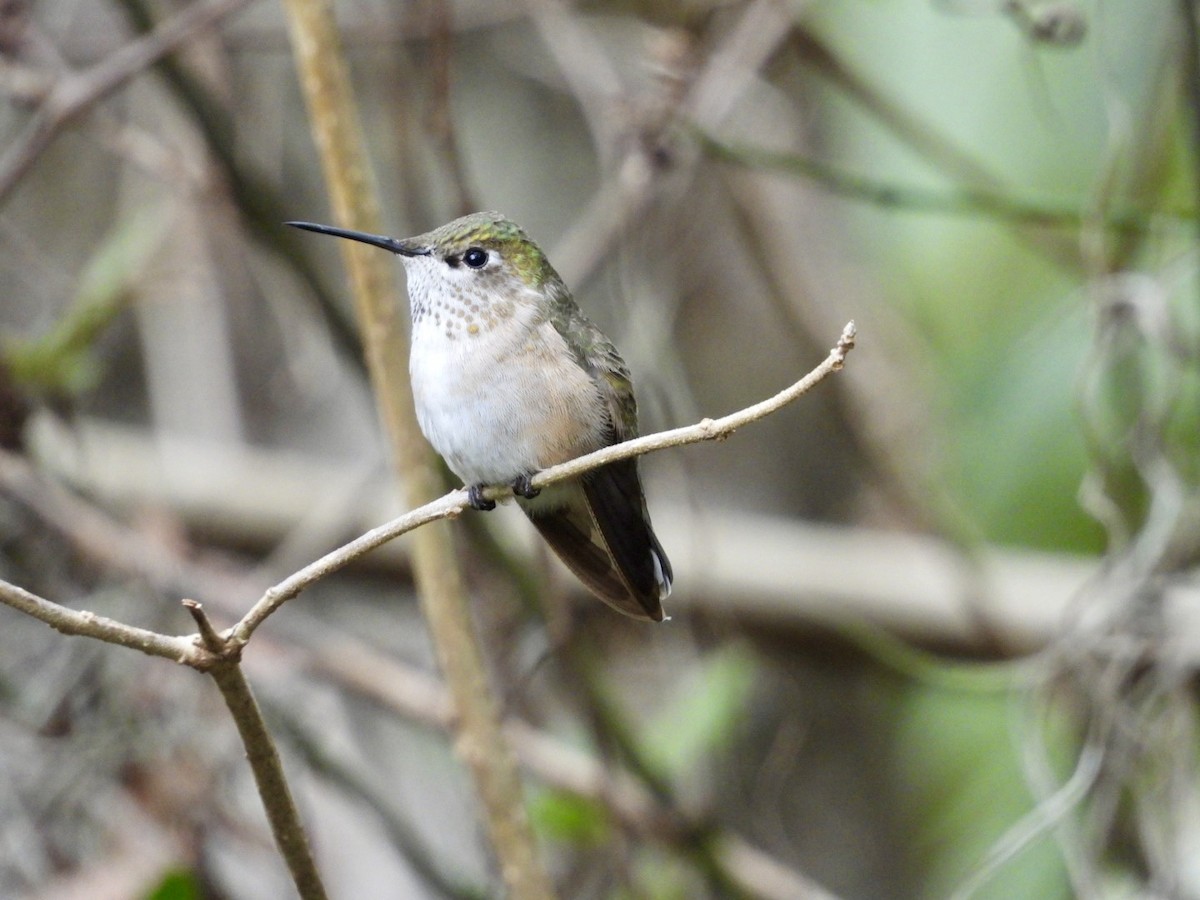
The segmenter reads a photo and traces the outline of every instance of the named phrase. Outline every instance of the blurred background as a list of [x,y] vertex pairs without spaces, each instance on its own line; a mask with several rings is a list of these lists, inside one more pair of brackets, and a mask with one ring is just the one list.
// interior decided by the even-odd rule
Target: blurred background
[[[389,233],[415,235],[472,209],[499,209],[525,227],[633,369],[645,433],[728,413],[779,391],[818,363],[852,318],[860,339],[844,370],[798,403],[720,443],[658,453],[641,461],[655,524],[678,576],[663,626],[631,622],[592,599],[546,553],[513,507],[457,522],[457,549],[545,858],[563,898],[796,897],[1200,897],[1200,797],[1196,789],[1196,665],[1200,658],[1200,378],[1196,210],[1200,59],[1193,0],[758,0],[639,2],[343,0],[336,5]],[[283,220],[332,221],[280,5],[266,0],[5,0],[0,26],[0,576],[46,598],[175,635],[195,630],[178,600],[198,598],[223,628],[287,573],[401,511],[370,394],[337,242],[286,230]],[[48,898],[271,898],[291,895],[232,724],[207,678],[131,651],[64,635],[0,608],[0,896]],[[501,883],[484,841],[470,782],[446,734],[447,707],[400,540],[296,598],[254,636],[244,665],[276,734],[332,897],[497,897]]]

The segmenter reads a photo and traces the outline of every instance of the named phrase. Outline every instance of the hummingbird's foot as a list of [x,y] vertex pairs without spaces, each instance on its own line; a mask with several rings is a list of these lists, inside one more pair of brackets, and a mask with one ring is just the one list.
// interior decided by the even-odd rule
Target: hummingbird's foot
[[468,503],[475,510],[484,511],[493,510],[496,506],[496,502],[483,497],[482,492],[488,485],[480,483],[468,486]]
[[531,482],[532,474],[524,473],[516,477],[512,483],[512,489],[515,494],[526,499],[532,499],[536,497],[541,493],[540,489],[532,487]]

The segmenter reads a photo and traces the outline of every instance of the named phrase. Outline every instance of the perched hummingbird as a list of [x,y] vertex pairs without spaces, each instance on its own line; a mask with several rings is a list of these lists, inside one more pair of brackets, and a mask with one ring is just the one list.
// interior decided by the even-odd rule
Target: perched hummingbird
[[539,491],[531,488],[530,477],[539,470],[637,436],[637,410],[629,370],[611,341],[583,314],[540,248],[519,226],[494,211],[464,216],[423,235],[400,239],[305,222],[288,222],[295,227],[372,244],[397,254],[406,268],[412,320],[410,374],[418,421],[424,435],[466,485],[474,509],[495,508],[480,492],[485,485],[510,484],[522,509],[556,553],[592,592],[624,615],[660,622],[664,617],[661,601],[671,593],[672,568],[651,526],[635,459],[620,461]]

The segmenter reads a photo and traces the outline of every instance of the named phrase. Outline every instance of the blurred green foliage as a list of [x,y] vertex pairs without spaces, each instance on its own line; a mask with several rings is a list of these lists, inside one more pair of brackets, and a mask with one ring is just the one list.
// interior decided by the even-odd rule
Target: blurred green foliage
[[[981,536],[991,541],[1057,550],[1096,552],[1104,548],[1104,533],[1079,504],[1077,494],[1090,460],[1077,409],[1079,376],[1094,336],[1089,279],[1102,274],[1087,242],[1100,242],[1112,264],[1157,265],[1191,243],[1194,226],[1175,214],[1195,208],[1193,167],[1181,149],[1174,96],[1165,95],[1158,63],[1173,11],[1169,4],[1125,5],[1078,4],[1089,25],[1085,44],[1076,49],[1037,49],[990,6],[898,0],[882,4],[822,4],[819,28],[838,53],[880,94],[903,109],[915,129],[969,157],[1014,199],[1042,198],[1055,209],[1075,207],[1082,213],[1083,228],[1036,231],[1004,218],[988,221],[858,205],[851,211],[862,245],[872,255],[879,279],[923,345],[927,382],[934,393],[943,484]],[[822,93],[831,153],[846,167],[879,180],[948,194],[969,183],[908,146],[833,87]],[[1145,213],[1154,233],[1090,234],[1089,215],[1104,216],[1130,209]],[[1124,499],[1136,508],[1141,500],[1126,487]],[[1155,210],[1171,211],[1156,222]]]
[[[970,693],[938,690],[915,684],[903,702],[896,735],[897,782],[905,786],[906,795],[899,798],[905,820],[912,824],[910,858],[923,875],[924,898],[947,898],[972,874],[996,842],[1034,806],[1020,758],[1020,739],[1031,736],[1014,733],[1014,715],[1020,707],[1010,693]],[[1051,832],[1047,831],[1016,855],[972,896],[983,898],[1035,897],[1044,900],[1070,896],[1066,875]]]
[[711,654],[686,683],[678,687],[676,696],[643,729],[639,743],[650,767],[676,782],[682,781],[703,761],[710,758],[734,736],[744,717],[756,673],[756,665],[752,654],[735,644],[725,646]]
[[203,896],[200,884],[192,872],[180,869],[167,873],[160,884],[150,893],[146,896],[146,900],[199,900]]
[[[974,161],[989,190],[1081,212],[1079,226],[1034,230],[1011,218],[934,214],[901,204],[849,206],[860,253],[912,334],[930,399],[935,471],[952,502],[984,540],[1058,551],[1101,553],[1111,538],[1080,501],[1080,487],[1092,472],[1131,533],[1144,521],[1151,495],[1147,464],[1156,451],[1193,485],[1200,469],[1199,289],[1195,277],[1196,154],[1185,144],[1177,82],[1164,62],[1178,9],[1164,0],[1140,4],[1077,4],[1089,23],[1086,41],[1077,49],[1038,49],[1001,15],[1002,5],[894,0],[883,3],[824,3],[818,8],[819,31],[847,65],[904,114],[915,132]],[[1072,747],[1064,722],[1050,718],[1043,735],[1014,728],[1028,693],[944,691],[936,678],[910,681],[896,718],[893,761],[905,795],[899,799],[914,840],[907,855],[927,898],[947,897],[975,872],[999,839],[1034,807],[1021,755],[1023,742],[1047,743],[1049,756],[1066,758]],[[853,99],[829,84],[821,89],[823,155],[854,175],[948,196],[979,181],[949,170],[901,139]],[[1068,897],[1071,893],[1059,850],[1047,832],[1006,863],[972,897]],[[1103,227],[1105,216],[1138,209],[1148,227],[1117,233]],[[1112,291],[1126,291],[1140,319],[1124,329],[1110,318],[1123,307]],[[1161,297],[1139,294],[1141,273]]]
[[528,802],[531,817],[540,834],[549,839],[566,842],[582,847],[603,845],[609,838],[610,834],[607,810],[600,804],[588,798],[562,791],[542,788],[531,793]]
[[37,337],[21,338],[6,336],[0,351],[15,381],[29,392],[54,399],[75,397],[95,387],[101,373],[97,343],[134,296],[134,282],[158,245],[165,219],[160,211],[145,210],[135,215],[116,219],[109,233],[92,254],[79,277],[75,297],[49,332]]

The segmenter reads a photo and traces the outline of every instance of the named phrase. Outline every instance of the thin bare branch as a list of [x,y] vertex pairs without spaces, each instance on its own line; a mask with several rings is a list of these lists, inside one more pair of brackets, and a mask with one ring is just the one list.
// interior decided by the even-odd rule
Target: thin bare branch
[[[836,346],[832,348],[824,361],[797,382],[772,397],[718,419],[705,419],[695,424],[661,432],[607,447],[565,463],[541,471],[530,480],[533,488],[541,488],[565,479],[579,476],[597,467],[659,450],[712,440],[724,440],[740,428],[776,412],[804,395],[831,374],[841,369],[848,354],[855,346],[857,330],[852,320],[845,326]],[[511,489],[494,488],[483,493],[490,499],[499,499],[511,495]]]
[[360,557],[391,540],[430,522],[457,516],[466,508],[466,491],[455,491],[373,529],[306,566],[267,590],[260,599],[231,630],[230,638],[245,643],[258,626],[284,603],[315,583],[336,572]]
[[[571,284],[580,287],[595,273],[615,242],[650,208],[657,196],[656,188],[668,170],[692,171],[700,157],[695,148],[681,148],[690,152],[672,154],[670,166],[665,166],[646,151],[647,147],[661,146],[679,122],[688,121],[703,130],[716,130],[753,83],[754,76],[784,43],[793,25],[795,11],[780,0],[758,0],[749,4],[736,23],[707,57],[707,62],[678,101],[661,105],[659,119],[642,124],[641,141],[633,145],[599,186],[585,208],[551,253],[560,274]],[[586,95],[579,100],[586,107]]]
[[[212,667],[209,672],[219,689],[239,732],[277,845],[288,866],[300,897],[304,900],[324,900],[327,896],[308,843],[299,813],[284,773],[278,751],[267,729],[260,709],[234,653],[222,656],[220,662]],[[203,613],[197,603],[192,611],[202,617]]]
[[88,637],[138,650],[144,653],[199,667],[198,649],[190,637],[172,637],[125,624],[86,610],[74,610],[52,602],[5,581],[0,581],[0,602],[41,621],[63,634]]
[[324,900],[327,896],[274,741],[267,729],[261,710],[240,665],[241,645],[223,638],[217,633],[200,603],[185,599],[182,603],[197,624],[201,641],[214,660],[207,671],[218,687],[239,732],[277,846],[287,865],[302,900]]
[[[537,473],[530,482],[539,489],[610,463],[673,447],[727,438],[740,428],[780,410],[814,388],[829,375],[841,369],[856,340],[856,326],[848,322],[838,342],[823,362],[795,383],[774,396],[723,417],[641,437],[597,451]],[[240,648],[246,644],[255,630],[285,602],[379,546],[431,522],[456,517],[467,508],[467,492],[460,488],[371,530],[309,564],[270,588],[223,638]],[[91,637],[206,670],[212,663],[196,644],[201,635],[166,636],[90,613],[67,608],[0,580],[0,602],[32,616],[64,633]],[[490,499],[503,499],[512,495],[509,487],[497,486],[483,491]],[[15,466],[5,473],[10,480],[16,476]]]
[[183,599],[182,604],[197,624],[200,639],[206,649],[215,654],[221,654],[226,648],[221,637],[215,630],[203,609],[202,605],[196,601],[189,599]]
[[[579,476],[603,465],[668,448],[727,438],[740,428],[776,412],[811,390],[828,376],[841,369],[847,355],[854,346],[857,332],[853,321],[846,325],[838,342],[823,362],[798,381],[774,396],[718,419],[705,419],[692,425],[656,433],[604,448],[539,472],[530,480],[534,488],[543,488],[562,480]],[[432,521],[456,517],[468,507],[467,491],[459,489],[407,513],[366,533],[320,558],[267,590],[230,632],[230,638],[241,643],[248,641],[254,630],[284,603],[305,589],[383,544]],[[496,501],[512,496],[511,487],[493,486],[483,491],[483,496]]]

